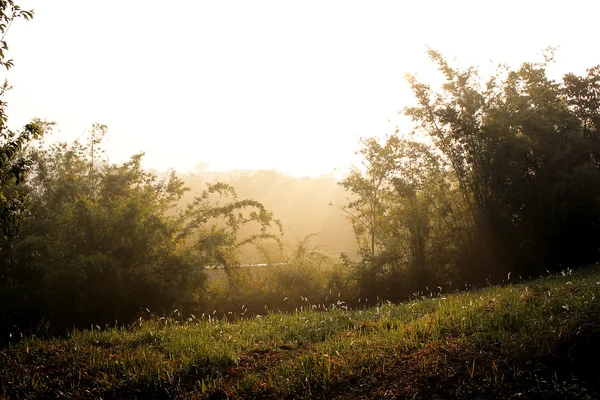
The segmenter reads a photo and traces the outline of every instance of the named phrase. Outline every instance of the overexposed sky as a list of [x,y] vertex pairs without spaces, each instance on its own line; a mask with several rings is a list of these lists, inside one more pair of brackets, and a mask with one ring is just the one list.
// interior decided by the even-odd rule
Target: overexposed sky
[[358,138],[391,133],[400,121],[395,113],[413,100],[403,77],[405,72],[415,73],[427,81],[432,71],[425,54],[428,45],[464,65],[477,64],[487,68],[490,60],[512,64],[540,60],[540,51],[547,46],[558,46],[556,71],[584,73],[586,68],[600,63],[600,54],[597,50],[597,19],[600,14],[600,2],[572,0],[568,2],[515,0],[501,1],[223,1],[175,0],[166,3],[153,0],[17,0],[22,7],[36,10],[33,21],[15,21],[6,38],[16,67],[0,74],[15,88],[7,95],[10,126],[20,127],[35,116],[58,122],[54,140],[75,140],[95,122],[109,125],[108,153],[111,161],[124,161],[132,154],[145,151],[145,166],[162,170],[172,167],[183,173],[204,162],[210,170],[249,169],[275,169],[295,175],[319,175],[348,167],[358,146]]

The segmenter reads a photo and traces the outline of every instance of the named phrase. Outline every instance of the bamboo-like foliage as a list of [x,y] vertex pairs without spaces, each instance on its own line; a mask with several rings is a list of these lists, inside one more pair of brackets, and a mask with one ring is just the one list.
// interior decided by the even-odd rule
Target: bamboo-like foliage
[[[406,76],[419,105],[402,110],[416,122],[415,137],[391,135],[383,142],[373,139],[363,140],[364,169],[350,173],[341,184],[357,197],[345,207],[361,247],[363,260],[358,266],[365,282],[379,282],[396,294],[407,284],[414,290],[450,279],[480,283],[490,280],[498,282],[510,272],[531,276],[544,270],[598,260],[598,238],[600,223],[600,163],[600,138],[597,133],[600,122],[600,67],[590,68],[586,76],[566,75],[560,83],[549,78],[545,69],[554,56],[550,48],[542,62],[522,64],[517,70],[502,66],[484,82],[476,68],[456,69],[438,52],[429,50],[432,62],[437,65],[445,81],[440,88],[434,88],[412,76]],[[389,271],[400,277],[392,280]],[[383,290],[373,285],[372,292]],[[418,143],[416,137],[425,138]]]
[[[4,302],[5,309],[35,321],[45,318],[54,327],[77,325],[82,326],[98,322],[129,321],[145,308],[168,311],[176,308],[187,311],[196,311],[202,298],[205,266],[233,267],[240,263],[237,259],[239,246],[263,240],[278,239],[280,224],[259,202],[247,199],[238,199],[233,188],[225,184],[210,185],[183,210],[177,207],[182,196],[188,190],[174,172],[161,178],[141,168],[142,154],[134,155],[127,163],[111,164],[102,154],[102,138],[107,127],[95,125],[87,142],[61,143],[31,151],[33,172],[26,186],[31,205],[27,221],[21,235],[12,242],[13,252],[7,290],[11,293]],[[259,233],[246,236],[239,235],[240,228],[252,224],[256,226]],[[28,294],[25,301],[19,296],[19,292]]]

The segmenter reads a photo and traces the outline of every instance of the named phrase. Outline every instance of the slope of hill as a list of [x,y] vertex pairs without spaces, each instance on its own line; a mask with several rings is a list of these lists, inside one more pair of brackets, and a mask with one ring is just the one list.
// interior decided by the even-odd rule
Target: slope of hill
[[326,305],[310,303],[293,313],[281,314],[273,313],[248,319],[215,320],[209,315],[157,317],[142,318],[133,326],[75,331],[63,339],[43,340],[28,338],[0,352],[0,398],[214,398],[328,398],[409,398],[413,399],[466,398],[599,398],[600,388],[597,379],[600,351],[600,272],[595,266],[525,282],[455,294],[433,293],[403,304],[382,304],[376,308],[349,310],[341,300]]

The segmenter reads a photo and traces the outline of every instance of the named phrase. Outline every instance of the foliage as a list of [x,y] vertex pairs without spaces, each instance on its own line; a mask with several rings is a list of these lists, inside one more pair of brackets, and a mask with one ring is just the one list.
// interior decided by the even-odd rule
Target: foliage
[[[1,233],[0,243],[15,235],[18,231],[23,214],[26,207],[27,200],[20,188],[26,177],[32,161],[22,156],[22,149],[33,140],[40,138],[44,132],[48,130],[49,125],[38,121],[34,121],[24,127],[23,131],[16,133],[8,129],[6,125],[7,120],[5,111],[6,103],[0,100],[0,218],[0,225]],[[6,85],[0,89],[0,99],[7,89]],[[7,246],[2,243],[2,247]]]
[[[13,241],[18,234],[22,223],[27,214],[28,199],[23,189],[23,185],[33,162],[24,155],[24,151],[31,142],[39,138],[50,129],[52,124],[36,120],[28,124],[20,131],[11,130],[8,126],[7,103],[4,99],[5,93],[11,89],[6,79],[0,88],[0,327],[0,333],[5,332],[7,320],[6,315],[11,312],[5,298],[9,296],[8,291],[12,283],[11,273],[15,267],[12,259]],[[8,47],[6,35],[13,21],[20,18],[27,20],[33,18],[33,11],[23,10],[11,0],[0,1],[0,66],[10,69],[13,65],[13,60],[5,58]]]
[[[11,88],[6,80],[0,87],[0,230],[0,249],[5,250],[7,245],[5,241],[18,232],[19,224],[27,201],[19,190],[19,186],[24,180],[30,166],[30,161],[22,157],[22,149],[33,140],[40,138],[44,131],[48,128],[48,124],[35,120],[25,126],[22,131],[16,132],[8,128],[7,102],[3,100],[5,93]],[[5,52],[9,50],[5,37],[14,19],[22,18],[29,21],[33,16],[33,11],[23,10],[11,0],[0,1],[0,66],[10,69],[13,65],[13,60],[6,58]]]
[[428,53],[445,79],[441,89],[434,89],[410,75],[408,79],[419,105],[403,110],[418,124],[413,136],[400,138],[397,132],[382,143],[375,139],[363,140],[364,171],[357,170],[348,175],[340,184],[357,197],[345,207],[361,248],[362,261],[356,265],[362,292],[390,298],[390,293],[402,296],[428,286],[436,286],[444,282],[481,284],[487,281],[500,282],[510,272],[532,277],[543,271],[595,261],[599,257],[600,215],[600,137],[598,133],[600,94],[600,67],[590,68],[586,76],[565,75],[561,83],[547,77],[546,68],[552,57],[551,53],[541,63],[526,63],[514,70],[502,65],[485,83],[474,66],[461,71],[453,67],[437,52],[432,50]]
[[[235,262],[236,250],[241,245],[274,236],[266,230],[276,222],[260,203],[250,200],[237,200],[234,189],[224,184],[211,185],[183,210],[175,208],[187,188],[173,172],[161,179],[141,168],[142,155],[136,155],[123,164],[112,164],[102,157],[101,141],[107,127],[95,124],[88,143],[58,144],[32,151],[34,172],[27,185],[31,204],[27,223],[22,233],[13,243],[13,253],[3,297],[3,319],[33,329],[38,321],[46,321],[53,328],[82,326],[119,321],[128,322],[146,307],[158,312],[175,309],[195,311],[201,302],[205,266],[221,263],[229,265]],[[262,233],[244,238],[237,235],[240,227],[252,223],[258,225]]]
[[232,269],[227,274],[224,270],[216,269],[208,271],[209,284],[207,289],[206,310],[213,310],[220,315],[249,316],[260,314],[269,311],[290,311],[310,308],[329,301],[352,298],[355,293],[347,269],[339,262],[311,243],[315,235],[308,235],[292,248],[282,247],[275,251],[264,245],[259,246],[265,263],[250,265]]
[[443,159],[430,147],[422,143],[400,137],[398,133],[387,137],[383,143],[374,138],[363,140],[363,147],[360,152],[364,157],[364,172],[357,168],[339,183],[356,197],[343,208],[354,229],[361,250],[362,260],[356,267],[356,273],[362,296],[395,300],[405,298],[411,293],[447,280],[450,267],[456,273],[460,270],[460,260],[455,251],[463,245],[462,240],[467,227],[454,185],[454,175],[449,173]]
[[446,81],[439,92],[409,76],[409,81],[420,105],[405,111],[420,125],[422,132],[430,137],[451,165],[474,226],[471,233],[470,256],[474,279],[481,279],[487,275],[497,280],[510,270],[532,275],[549,266],[576,265],[593,260],[598,256],[597,242],[600,213],[597,190],[600,179],[600,166],[597,161],[600,142],[597,133],[598,67],[590,69],[586,78],[567,74],[561,83],[547,77],[546,68],[553,54],[546,55],[546,62],[525,64],[513,71],[504,66],[483,85],[474,67],[461,71],[450,66],[438,52],[430,51],[431,60],[437,64]]
[[5,51],[8,51],[8,45],[5,39],[7,33],[14,20],[21,18],[28,20],[33,18],[34,12],[33,10],[24,10],[12,0],[2,0],[0,3],[0,36],[1,34],[0,43],[0,66],[4,66],[6,69],[10,69],[14,64],[12,59],[6,59],[5,55]]

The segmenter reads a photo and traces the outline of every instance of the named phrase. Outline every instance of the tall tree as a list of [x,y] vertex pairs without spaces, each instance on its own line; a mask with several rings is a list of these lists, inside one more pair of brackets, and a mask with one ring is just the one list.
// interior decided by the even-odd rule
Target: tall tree
[[[362,261],[359,265],[359,282],[363,288],[363,292],[389,297],[393,293],[397,296],[407,295],[407,291],[421,289],[441,279],[445,272],[439,265],[455,264],[448,260],[448,255],[439,244],[443,240],[439,233],[451,230],[457,234],[458,211],[454,206],[453,191],[451,187],[451,177],[446,171],[441,158],[425,144],[403,138],[396,134],[387,137],[383,143],[375,138],[363,140],[363,148],[359,151],[364,157],[364,170],[355,169],[340,184],[353,194],[353,199],[344,208],[355,231],[361,250]],[[455,211],[454,220],[448,218],[449,209]]]
[[[20,155],[24,146],[34,139],[39,138],[42,134],[44,126],[37,121],[27,124],[22,131],[16,132],[8,128],[7,102],[3,100],[6,93],[11,88],[6,80],[0,88],[0,231],[0,248],[5,248],[7,244],[2,242],[15,234],[18,228],[19,220],[23,213],[25,200],[22,194],[17,188],[23,181],[30,166],[30,161]],[[13,60],[6,57],[8,47],[6,36],[10,27],[14,21],[20,18],[27,20],[33,18],[33,11],[23,10],[11,0],[0,1],[0,66],[10,69],[13,65]]]
[[[504,67],[483,84],[475,67],[459,70],[451,67],[438,52],[430,51],[431,60],[437,64],[445,79],[442,89],[436,91],[413,77],[408,78],[419,103],[417,107],[408,108],[404,111],[419,124],[422,132],[429,136],[452,166],[473,224],[470,238],[472,279],[481,281],[487,275],[498,281],[508,272],[517,270],[532,275],[554,263],[577,262],[597,255],[597,246],[592,244],[599,214],[596,191],[598,167],[595,162],[598,146],[597,135],[591,135],[598,112],[594,107],[598,92],[594,68],[585,79],[567,75],[561,84],[547,78],[546,67],[552,56],[551,52],[541,63],[525,63],[515,71]],[[572,238],[575,232],[581,242],[567,251],[563,244],[575,244]]]

